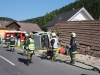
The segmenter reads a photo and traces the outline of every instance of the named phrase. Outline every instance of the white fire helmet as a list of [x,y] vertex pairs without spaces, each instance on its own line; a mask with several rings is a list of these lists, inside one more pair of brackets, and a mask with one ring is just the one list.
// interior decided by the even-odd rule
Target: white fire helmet
[[13,37],[13,35],[10,36]]
[[29,35],[31,35],[29,36],[33,35],[32,31]]
[[71,33],[72,37],[76,37],[76,33],[73,32]]
[[27,32],[25,35],[26,36],[28,36]]
[[9,34],[6,35],[9,36]]
[[56,33],[52,33],[52,36],[56,36]]

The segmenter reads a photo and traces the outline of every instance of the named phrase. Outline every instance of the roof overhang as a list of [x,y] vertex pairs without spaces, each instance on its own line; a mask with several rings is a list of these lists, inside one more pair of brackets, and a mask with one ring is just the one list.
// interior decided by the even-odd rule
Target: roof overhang
[[16,22],[14,21],[5,26],[8,27],[12,24],[15,23],[20,29],[21,26]]

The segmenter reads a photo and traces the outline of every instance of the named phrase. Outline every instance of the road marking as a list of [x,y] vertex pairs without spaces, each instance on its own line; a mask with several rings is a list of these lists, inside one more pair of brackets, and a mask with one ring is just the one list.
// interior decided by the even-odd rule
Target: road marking
[[14,66],[16,65],[4,57],[0,55],[0,57],[12,65]]

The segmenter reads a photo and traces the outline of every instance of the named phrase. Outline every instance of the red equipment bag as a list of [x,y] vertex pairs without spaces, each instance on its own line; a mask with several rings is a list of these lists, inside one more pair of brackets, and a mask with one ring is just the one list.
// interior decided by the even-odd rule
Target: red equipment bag
[[61,48],[59,52],[62,54],[66,53],[65,52],[65,48]]
[[47,50],[47,56],[51,56],[52,54],[52,50]]

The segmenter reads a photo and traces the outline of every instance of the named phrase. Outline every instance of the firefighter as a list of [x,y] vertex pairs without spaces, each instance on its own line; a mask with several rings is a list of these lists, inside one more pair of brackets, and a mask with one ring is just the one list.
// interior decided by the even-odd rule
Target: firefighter
[[10,48],[13,53],[15,51],[14,46],[15,48],[15,38],[12,34],[10,40]]
[[10,42],[10,35],[7,34],[6,39],[5,37],[5,42],[7,46],[8,49]]
[[76,36],[76,33],[72,32],[71,34],[70,47],[70,55],[71,59],[70,63],[73,64],[75,64],[75,54],[77,50],[76,39],[75,40]]
[[24,47],[23,52],[23,56],[28,55],[26,54],[27,50],[26,47],[28,38],[28,34],[25,34],[24,45],[23,43]]
[[51,45],[52,49],[52,53],[50,57],[51,60],[54,61],[56,60],[56,53],[58,46],[58,40],[55,33],[52,33]]
[[30,33],[30,35],[27,41],[27,46],[26,44],[28,52],[27,57],[27,66],[29,66],[29,63],[33,63],[32,60],[32,55],[34,54],[35,46],[34,42],[33,33]]

